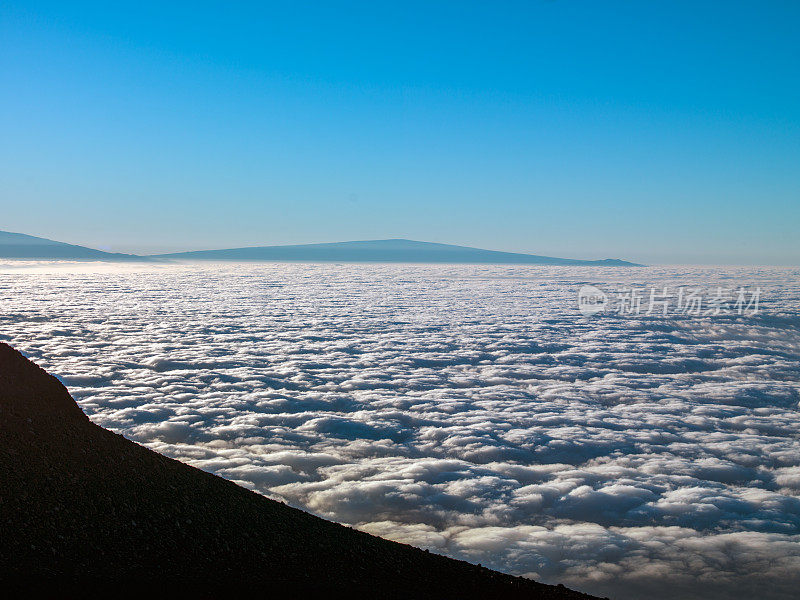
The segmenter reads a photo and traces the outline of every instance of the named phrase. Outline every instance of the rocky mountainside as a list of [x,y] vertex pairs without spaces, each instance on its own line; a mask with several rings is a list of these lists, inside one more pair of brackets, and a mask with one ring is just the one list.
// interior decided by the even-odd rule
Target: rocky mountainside
[[544,585],[378,538],[316,517],[149,450],[90,422],[68,393],[63,384],[5,344],[0,344],[0,588],[6,591],[44,592],[57,597],[107,595],[229,597],[234,593],[263,598],[336,597],[346,595],[358,598],[487,598],[567,599],[592,598],[559,586]]

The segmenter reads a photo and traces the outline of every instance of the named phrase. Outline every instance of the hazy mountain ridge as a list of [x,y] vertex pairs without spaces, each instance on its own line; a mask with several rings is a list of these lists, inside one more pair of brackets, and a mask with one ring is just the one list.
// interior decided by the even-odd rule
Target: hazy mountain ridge
[[108,252],[77,245],[69,244],[44,238],[17,233],[0,231],[0,258],[27,260],[81,260],[104,261],[148,261],[148,258],[129,254]]
[[160,258],[203,260],[282,261],[389,262],[434,263],[571,265],[620,266],[639,266],[632,263],[616,259],[590,260],[568,259],[528,254],[487,250],[463,246],[401,239],[390,239],[294,245],[250,247],[175,253],[156,255]]
[[188,260],[290,262],[371,262],[494,264],[519,264],[609,266],[641,266],[636,264],[618,259],[588,260],[568,259],[518,253],[495,251],[455,245],[399,239],[355,241],[293,245],[248,247],[228,249],[191,251],[152,255],[138,255],[108,252],[23,234],[0,231],[0,258],[26,260],[76,260],[119,261]]
[[237,592],[259,597],[329,597],[332,593],[375,598],[499,598],[566,599],[592,598],[559,586],[544,585],[378,538],[316,517],[240,487],[231,482],[163,456],[91,423],[60,382],[7,345],[0,343],[0,517],[5,532],[0,549],[0,583],[4,590],[58,592],[58,596],[152,593],[183,596],[228,597]]

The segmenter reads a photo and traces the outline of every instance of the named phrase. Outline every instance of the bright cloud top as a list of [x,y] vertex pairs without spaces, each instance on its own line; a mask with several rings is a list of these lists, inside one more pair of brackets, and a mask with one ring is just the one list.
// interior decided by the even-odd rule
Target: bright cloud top
[[[789,598],[800,585],[800,438],[800,272],[787,269],[650,268],[638,270],[546,267],[268,264],[264,265],[164,265],[144,267],[5,267],[0,278],[2,337],[60,376],[93,421],[179,459],[315,513],[380,535],[508,571],[617,598],[720,598],[751,593],[767,598]],[[586,283],[617,285],[761,286],[763,313],[753,316],[580,316],[576,291]]]

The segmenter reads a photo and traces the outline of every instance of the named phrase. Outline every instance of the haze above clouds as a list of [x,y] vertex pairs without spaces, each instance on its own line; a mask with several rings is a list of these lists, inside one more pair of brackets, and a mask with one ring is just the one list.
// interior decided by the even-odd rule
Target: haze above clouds
[[[800,356],[800,273],[795,269],[624,269],[575,267],[382,265],[48,265],[19,263],[2,267],[0,315],[1,337],[62,378],[92,420],[164,453],[305,509],[377,534],[508,571],[616,598],[728,598],[732,595],[790,599],[800,584],[800,445],[798,427]],[[762,286],[762,314],[749,317],[580,317],[575,304],[577,289],[586,282],[617,287],[634,279],[638,285]]]

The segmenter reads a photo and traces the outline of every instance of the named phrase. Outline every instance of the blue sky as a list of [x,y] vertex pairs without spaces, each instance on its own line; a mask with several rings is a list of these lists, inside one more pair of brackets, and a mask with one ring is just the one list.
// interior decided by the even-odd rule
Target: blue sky
[[526,2],[280,3],[162,3],[4,2],[0,8],[0,228],[115,250],[148,251],[399,237],[580,258],[618,257],[647,262],[800,264],[800,2],[623,2],[530,0]]

